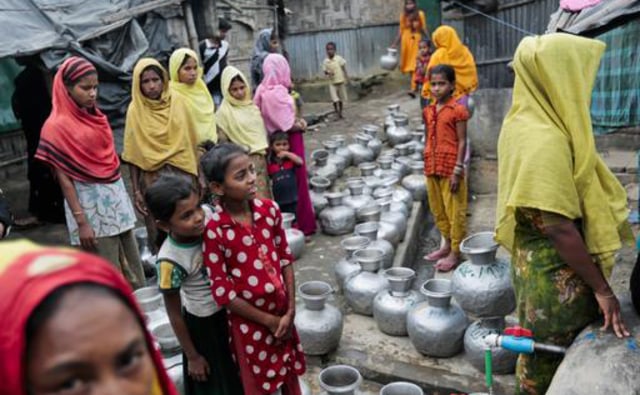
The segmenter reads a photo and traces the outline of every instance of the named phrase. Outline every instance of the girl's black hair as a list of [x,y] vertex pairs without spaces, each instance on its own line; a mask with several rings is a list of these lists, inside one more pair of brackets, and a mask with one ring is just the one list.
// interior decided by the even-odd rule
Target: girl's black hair
[[168,222],[174,214],[177,203],[181,200],[187,199],[194,193],[198,192],[191,181],[185,177],[169,174],[160,176],[156,181],[147,188],[144,196],[147,207],[155,219]]
[[154,64],[150,64],[152,65],[149,65],[142,70],[141,75],[148,71],[154,71],[158,76],[158,77],[164,81],[164,74],[161,68]]
[[430,75],[437,74],[443,75],[447,81],[451,83],[455,83],[455,71],[453,67],[449,65],[445,64],[439,64],[435,66],[429,71]]
[[[188,60],[192,58],[193,57],[185,53],[185,56],[179,67],[180,68],[181,68],[185,65]],[[195,59],[196,60],[196,64],[199,62],[197,61],[199,60]]]
[[230,82],[230,86],[233,82],[238,81],[239,81],[246,84],[245,81],[240,74],[236,74],[231,80]]
[[138,315],[123,295],[116,290],[101,284],[90,282],[80,282],[65,285],[56,289],[47,296],[44,299],[33,311],[28,319],[25,327],[25,331],[27,342],[27,358],[30,354],[30,347],[35,336],[40,328],[58,312],[61,302],[64,296],[73,290],[84,290],[93,294],[118,299],[133,312],[137,319],[139,319]]
[[275,154],[273,150],[273,144],[278,141],[288,140],[288,135],[286,132],[282,131],[276,131],[270,135],[269,140],[269,148],[267,156],[267,161],[268,163],[272,163],[276,162],[276,159]]
[[225,178],[225,174],[230,161],[234,158],[240,155],[248,155],[248,150],[245,148],[239,145],[231,143],[221,143],[208,150],[202,157],[200,161],[205,176],[209,182],[223,183]]
[[[161,175],[152,185],[147,188],[144,197],[149,212],[153,215],[154,219],[166,222],[169,222],[175,211],[178,202],[182,200],[187,199],[193,194],[199,194],[192,181],[184,177],[176,175]],[[159,228],[156,240],[154,240],[156,247],[160,247],[168,235]]]

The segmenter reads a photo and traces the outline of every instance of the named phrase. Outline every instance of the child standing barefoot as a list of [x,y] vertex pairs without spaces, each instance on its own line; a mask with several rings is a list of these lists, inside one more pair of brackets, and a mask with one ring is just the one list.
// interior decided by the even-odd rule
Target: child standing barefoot
[[467,185],[464,179],[464,158],[466,147],[466,122],[469,117],[468,111],[452,97],[455,86],[455,71],[449,65],[437,65],[430,70],[430,86],[435,102],[424,109],[423,114],[427,131],[425,153],[424,157],[429,205],[434,216],[436,224],[445,241],[441,248],[424,257],[429,261],[437,260],[436,269],[446,272],[452,270],[458,265],[460,257],[459,245],[466,233]]
[[202,157],[203,170],[207,177],[211,191],[219,197],[219,202],[206,228],[204,239],[204,261],[210,272],[213,296],[218,304],[227,308],[231,339],[231,347],[238,365],[245,394],[258,395],[274,394],[297,395],[301,393],[298,378],[305,370],[304,356],[293,322],[295,311],[295,286],[291,252],[287,244],[279,208],[273,201],[256,199],[255,170],[246,152],[239,146],[232,144],[219,144]]
[[324,75],[331,79],[329,87],[330,94],[333,105],[338,118],[343,119],[343,103],[347,101],[347,93],[346,86],[349,80],[346,68],[346,61],[341,56],[336,54],[336,45],[333,41],[326,44],[327,58],[324,59],[323,66]]
[[147,189],[145,196],[146,205],[157,222],[158,228],[168,234],[159,251],[157,264],[159,287],[163,295],[171,325],[183,349],[185,391],[186,395],[243,395],[242,387],[229,351],[226,313],[215,303],[211,294],[210,283],[202,256],[202,236],[206,222],[213,215],[210,207],[200,205],[198,192],[189,180],[176,175],[163,175]]

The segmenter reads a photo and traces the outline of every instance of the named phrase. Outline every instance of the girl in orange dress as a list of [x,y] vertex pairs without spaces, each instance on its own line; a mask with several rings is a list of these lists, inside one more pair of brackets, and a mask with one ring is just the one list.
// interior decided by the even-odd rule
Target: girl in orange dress
[[390,48],[396,48],[399,42],[401,46],[400,53],[400,62],[399,66],[402,73],[409,73],[411,76],[411,89],[408,94],[415,98],[414,90],[416,89],[414,81],[413,74],[415,70],[419,44],[423,36],[429,38],[425,12],[418,10],[417,5],[415,0],[405,0],[404,5],[404,9],[400,17],[399,30],[395,39]]

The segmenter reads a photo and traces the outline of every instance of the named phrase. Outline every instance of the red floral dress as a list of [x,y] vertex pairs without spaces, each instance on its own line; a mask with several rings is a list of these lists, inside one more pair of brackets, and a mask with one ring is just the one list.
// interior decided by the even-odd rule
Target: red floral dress
[[[241,298],[261,310],[281,317],[287,312],[288,300],[281,269],[291,264],[293,260],[286,239],[278,206],[271,200],[255,199],[249,203],[253,214],[253,227],[238,223],[218,205],[205,229],[204,246],[204,261],[208,269],[212,284],[213,297],[218,305],[225,306],[235,298]],[[239,368],[246,395],[270,394],[282,387],[283,393],[295,395],[299,393],[297,377],[305,372],[304,356],[295,327],[290,339],[277,342],[267,327],[229,312],[230,340],[234,356]]]

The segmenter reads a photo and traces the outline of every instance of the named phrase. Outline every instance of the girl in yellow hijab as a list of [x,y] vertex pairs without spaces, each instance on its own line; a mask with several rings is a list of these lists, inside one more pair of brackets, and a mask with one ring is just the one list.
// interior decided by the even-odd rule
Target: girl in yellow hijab
[[[468,95],[477,89],[478,85],[478,80],[476,66],[473,56],[469,50],[460,40],[455,30],[451,27],[446,25],[442,25],[435,30],[432,36],[432,40],[436,50],[431,56],[427,69],[427,76],[432,68],[439,64],[447,64],[454,68],[456,75],[456,88],[454,92],[453,97],[458,100]],[[422,91],[422,96],[431,99],[431,94],[430,85],[427,78],[424,83]]]
[[[499,172],[496,241],[512,252],[512,274],[516,297],[517,313],[521,326],[532,330],[538,341],[568,346],[584,326],[598,318],[598,306],[604,314],[604,329],[611,326],[618,337],[629,336],[620,315],[620,306],[606,279],[611,271],[614,253],[628,233],[626,198],[625,190],[596,153],[590,116],[591,91],[605,45],[599,41],[563,34],[524,38],[515,53],[514,62],[515,78],[512,106],[503,124],[498,144]],[[534,357],[526,355],[519,356],[516,374],[518,393],[544,394],[562,358],[547,354],[539,354]]]
[[272,199],[267,170],[266,153],[268,146],[267,133],[261,113],[258,107],[253,103],[250,85],[242,72],[233,66],[227,66],[222,73],[221,82],[222,93],[224,99],[217,113],[217,121],[221,137],[234,143],[249,148],[250,157],[256,170],[256,183],[258,197]]
[[196,128],[196,133],[199,144],[208,141],[217,142],[218,138],[216,129],[215,114],[215,106],[212,98],[203,79],[203,68],[199,62],[197,54],[192,50],[188,48],[181,48],[174,51],[169,59],[170,85],[171,89],[180,99],[185,101],[190,111],[191,118]]
[[172,99],[167,71],[154,58],[142,58],[136,65],[133,72],[133,79],[131,92],[132,100],[127,111],[124,138],[123,160],[129,162],[135,206],[145,219],[149,240],[155,240],[157,232],[154,221],[149,214],[144,203],[144,192],[162,173],[175,173],[194,180],[198,175],[197,150],[196,151],[197,139],[186,102]]
[[413,98],[416,85],[414,81],[414,77],[419,49],[419,44],[423,37],[429,36],[425,13],[417,8],[417,4],[415,0],[405,0],[402,14],[401,12],[398,32],[394,41],[390,47],[395,49],[399,42],[401,46],[399,68],[402,73],[409,73],[411,77],[411,89],[409,93]]

